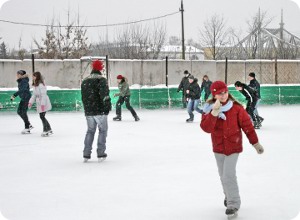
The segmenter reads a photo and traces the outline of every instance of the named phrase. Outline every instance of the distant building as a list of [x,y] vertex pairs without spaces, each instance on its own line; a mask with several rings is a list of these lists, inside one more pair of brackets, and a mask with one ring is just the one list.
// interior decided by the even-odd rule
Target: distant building
[[[167,55],[169,59],[182,59],[182,46],[176,45],[165,45],[167,46],[163,46],[160,51],[160,56],[161,58],[165,58]],[[188,45],[186,46],[185,47],[185,59],[188,60],[204,60],[204,51],[193,46]]]

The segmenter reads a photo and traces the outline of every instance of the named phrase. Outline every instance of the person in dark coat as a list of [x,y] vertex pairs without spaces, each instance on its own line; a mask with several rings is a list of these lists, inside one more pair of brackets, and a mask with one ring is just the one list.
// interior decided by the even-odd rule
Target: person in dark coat
[[264,150],[263,146],[260,144],[254,128],[249,116],[242,105],[237,102],[228,91],[227,85],[221,81],[215,81],[211,86],[213,98],[207,101],[204,106],[203,109],[202,119],[200,125],[203,131],[211,134],[212,146],[218,169],[219,175],[221,180],[223,191],[225,195],[224,205],[226,206],[226,215],[233,215],[240,209],[241,203],[236,173],[236,169],[238,158],[243,149],[243,138],[242,131],[244,132],[251,145],[254,147],[258,154],[262,154]]
[[187,90],[186,91],[186,97],[188,101],[187,108],[187,112],[188,110],[189,118],[185,121],[188,122],[193,122],[194,118],[194,116],[193,111],[195,110],[200,113],[202,113],[202,110],[198,108],[200,101],[200,87],[198,83],[198,79],[196,77],[195,79],[193,75],[190,75],[188,78],[189,82],[189,86]]
[[107,117],[111,108],[111,100],[109,94],[109,89],[107,79],[102,76],[101,72],[103,69],[103,62],[99,60],[92,61],[92,69],[91,74],[82,81],[81,88],[82,104],[83,102],[84,111],[87,123],[87,131],[84,142],[84,147],[83,154],[84,162],[86,162],[91,158],[92,148],[95,133],[98,126],[99,134],[97,141],[97,155],[99,162],[107,157],[106,150],[106,141],[108,129]]
[[211,93],[210,88],[210,87],[212,83],[212,81],[210,81],[207,75],[204,75],[202,81],[200,93],[200,97],[202,93],[203,90],[204,92],[204,101],[206,102]]
[[187,106],[187,102],[186,91],[188,88],[190,83],[189,82],[188,78],[191,74],[187,71],[189,70],[185,70],[184,72],[184,76],[181,81],[178,87],[177,92],[183,91],[182,92],[182,100],[183,108],[186,108]]
[[18,91],[11,96],[11,101],[12,101],[18,96],[19,96],[21,100],[18,107],[17,112],[24,122],[25,126],[25,129],[20,133],[24,134],[28,134],[33,127],[29,121],[27,113],[28,109],[28,104],[31,97],[28,74],[25,73],[27,72],[23,70],[19,70],[17,73],[17,79],[18,87]]
[[259,115],[258,111],[257,109],[261,99],[260,88],[260,83],[256,80],[255,75],[255,73],[254,72],[250,72],[248,76],[250,77],[248,77],[250,81],[250,82],[248,86],[257,91],[258,100],[257,101],[254,112],[258,117],[261,122],[265,119],[264,118],[260,116]]
[[261,125],[260,121],[256,114],[254,112],[257,100],[258,100],[258,97],[257,92],[250,87],[245,84],[240,82],[241,81],[236,81],[235,84],[235,88],[244,95],[247,101],[246,108],[246,110],[251,118],[254,124],[255,129],[259,129]]
[[122,120],[121,115],[121,107],[125,101],[125,104],[126,108],[130,111],[135,120],[135,121],[139,121],[140,119],[137,115],[137,114],[133,108],[130,104],[130,94],[131,96],[129,85],[127,82],[127,80],[124,76],[120,75],[118,75],[117,78],[118,83],[119,93],[114,94],[114,97],[119,97],[119,98],[116,104],[116,114],[117,116],[112,119],[115,121],[120,121]]

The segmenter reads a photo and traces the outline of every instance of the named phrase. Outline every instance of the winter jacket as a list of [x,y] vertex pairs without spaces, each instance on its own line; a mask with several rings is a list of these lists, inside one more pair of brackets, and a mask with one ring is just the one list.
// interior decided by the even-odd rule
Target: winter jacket
[[18,91],[12,95],[15,97],[19,96],[22,101],[28,102],[31,97],[30,89],[29,84],[29,79],[27,74],[26,74],[21,77],[22,78],[17,79],[18,85]]
[[253,102],[257,102],[258,98],[258,94],[256,90],[253,89],[245,84],[242,84],[242,90],[239,91],[245,96],[245,97],[247,101],[253,103]]
[[[33,104],[35,101],[36,103],[36,108],[38,113],[45,112],[51,110],[52,106],[49,98],[47,94],[47,90],[45,85],[42,83],[41,82],[38,86],[34,86],[33,89],[33,93],[31,98],[29,101],[30,104]],[[44,108],[43,110],[41,106],[44,106]]]
[[212,81],[208,80],[209,81],[203,80],[202,84],[201,85],[201,86],[200,95],[204,89],[205,94],[209,95],[210,93],[211,95],[210,87],[212,83]]
[[130,96],[131,92],[130,94],[129,84],[127,83],[127,79],[125,78],[123,78],[121,82],[118,85],[119,93],[116,93],[115,96],[122,96],[120,97]]
[[198,83],[198,79],[196,77],[192,83],[191,82],[187,90],[189,90],[189,94],[186,94],[186,97],[191,99],[193,100],[200,99],[200,87]]
[[255,79],[252,79],[250,82],[250,84],[248,86],[255,90],[257,92],[257,96],[259,100],[261,98],[260,91],[260,86],[259,82]]
[[182,90],[184,95],[185,93],[186,95],[186,90],[187,90],[190,84],[189,81],[188,76],[190,76],[190,74],[187,74],[189,75],[183,77],[181,81],[177,90],[178,92]]
[[226,120],[214,116],[210,113],[202,114],[202,119],[200,125],[204,132],[211,133],[212,144],[213,146],[213,152],[221,154],[230,155],[234,153],[239,153],[243,151],[243,147],[242,134],[241,129],[245,133],[249,141],[252,145],[258,143],[258,138],[250,118],[248,114],[242,106],[234,102],[232,108],[226,112],[222,112],[226,115]]
[[110,110],[111,110],[111,100],[109,96],[109,89],[107,81],[104,77],[99,74],[101,73],[92,72],[91,74],[82,81],[81,88],[81,93],[84,110],[86,116],[104,115],[102,114],[108,115]]

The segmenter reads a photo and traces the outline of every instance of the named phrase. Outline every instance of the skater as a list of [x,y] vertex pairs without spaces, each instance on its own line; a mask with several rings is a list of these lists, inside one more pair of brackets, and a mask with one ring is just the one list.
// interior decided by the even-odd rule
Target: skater
[[106,141],[108,129],[108,125],[107,116],[111,108],[111,100],[109,94],[109,89],[107,79],[102,76],[101,72],[103,69],[103,62],[99,60],[92,61],[92,70],[90,75],[84,79],[81,85],[81,92],[84,111],[87,123],[87,130],[84,142],[84,147],[83,154],[84,162],[86,162],[91,158],[93,142],[96,130],[98,126],[99,133],[97,141],[97,156],[99,162],[107,157],[106,148]]
[[41,135],[42,136],[44,137],[53,134],[51,127],[48,121],[45,117],[47,111],[51,110],[52,106],[49,98],[47,94],[47,89],[44,82],[43,78],[40,72],[34,72],[33,75],[33,84],[32,82],[33,88],[33,94],[30,100],[29,101],[28,106],[30,109],[35,101],[36,103],[36,108],[38,113],[39,113],[43,126],[43,131]]
[[211,93],[210,88],[210,87],[212,83],[212,81],[210,81],[207,75],[204,75],[202,81],[200,93],[200,97],[202,93],[203,90],[204,92],[204,101],[206,102]]
[[258,138],[249,116],[241,104],[238,103],[228,92],[227,85],[221,81],[216,81],[211,85],[212,98],[204,105],[201,123],[200,126],[204,131],[211,134],[212,143],[219,174],[225,196],[224,204],[227,208],[225,213],[229,216],[236,215],[241,203],[236,174],[236,166],[239,155],[243,150],[242,137],[242,129],[250,142],[256,150],[258,154],[262,154],[264,150],[261,144],[259,143]]
[[191,75],[188,77],[189,83],[190,83],[188,88],[186,91],[186,95],[188,102],[187,108],[189,116],[189,118],[185,121],[188,122],[193,122],[194,118],[193,110],[194,111],[195,109],[198,113],[202,113],[202,110],[198,108],[200,101],[200,88],[198,83],[198,79],[196,77],[195,79],[193,75]]
[[261,126],[261,122],[259,118],[254,112],[257,100],[258,100],[258,97],[257,92],[245,84],[240,82],[241,81],[236,81],[235,84],[235,88],[244,95],[247,101],[246,108],[246,110],[250,116],[254,125],[255,129],[259,129]]
[[258,97],[255,107],[254,113],[256,114],[260,121],[262,123],[264,119],[263,117],[259,116],[258,110],[257,109],[261,99],[260,88],[260,83],[256,80],[255,75],[255,73],[254,72],[250,72],[248,76],[248,78],[250,81],[249,85],[248,86],[255,90],[256,92],[257,90],[257,95]]
[[25,130],[24,128],[21,133],[24,134],[28,134],[33,127],[29,121],[27,113],[28,109],[28,103],[31,97],[28,74],[25,73],[27,72],[23,70],[19,70],[18,72],[17,70],[17,75],[18,91],[11,96],[11,101],[12,101],[18,96],[19,96],[21,100],[18,106],[17,112],[24,122],[25,126]]
[[187,90],[189,86],[189,82],[188,78],[191,74],[187,71],[189,70],[185,70],[184,72],[184,76],[181,81],[177,90],[177,92],[182,91],[182,100],[183,108],[186,108],[187,107],[187,103],[186,90]]
[[116,104],[116,117],[113,118],[114,121],[120,121],[122,120],[121,115],[121,107],[124,102],[125,102],[126,107],[131,113],[135,120],[135,121],[139,121],[140,119],[137,115],[137,114],[130,104],[130,91],[129,86],[125,77],[121,75],[118,75],[117,78],[119,93],[114,94],[114,98],[118,96],[119,98]]

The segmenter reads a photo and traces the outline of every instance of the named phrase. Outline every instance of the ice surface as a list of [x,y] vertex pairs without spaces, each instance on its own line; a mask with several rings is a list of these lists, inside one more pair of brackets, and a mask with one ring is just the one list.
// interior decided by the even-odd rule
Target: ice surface
[[[199,127],[200,115],[196,114],[194,123],[184,123],[188,115],[185,110],[136,110],[142,121],[135,122],[128,111],[123,111],[123,121],[119,122],[112,121],[113,111],[109,116],[109,129],[107,141],[108,160],[97,164],[95,148],[91,160],[87,163],[83,163],[82,152],[86,126],[85,118],[82,112],[72,113],[59,113],[51,112],[46,115],[54,131],[53,136],[41,138],[42,124],[37,113],[30,111],[29,118],[34,127],[31,135],[20,135],[23,125],[16,113],[0,113],[0,212],[9,220],[86,220],[94,219],[109,220],[209,220],[226,219],[223,203],[223,195],[215,161],[211,148],[210,135],[203,132]],[[259,156],[244,136],[244,151],[240,156],[237,167],[237,172],[242,204],[238,219],[243,220],[290,220],[298,215],[300,208],[300,167],[299,118],[300,106],[263,106],[258,110],[265,119],[262,129],[257,131],[261,143],[265,149],[265,153]]]

